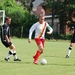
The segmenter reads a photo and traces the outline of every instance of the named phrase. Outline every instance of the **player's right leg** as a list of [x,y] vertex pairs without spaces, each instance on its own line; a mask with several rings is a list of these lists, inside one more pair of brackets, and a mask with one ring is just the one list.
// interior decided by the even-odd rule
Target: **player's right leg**
[[70,47],[68,48],[68,52],[65,58],[69,58],[70,54],[72,50],[72,48],[74,44],[75,43],[70,43]]
[[[12,56],[13,51],[11,50],[9,50],[8,54],[5,58],[6,61],[9,61],[11,54]],[[9,45],[6,41],[2,41],[3,45],[7,48],[12,44],[10,41]]]
[[42,52],[43,54],[43,51],[44,47],[42,41],[38,39],[35,39],[36,42],[38,47],[39,48],[34,56],[33,55],[34,60],[34,64],[38,64],[38,59],[41,54]]

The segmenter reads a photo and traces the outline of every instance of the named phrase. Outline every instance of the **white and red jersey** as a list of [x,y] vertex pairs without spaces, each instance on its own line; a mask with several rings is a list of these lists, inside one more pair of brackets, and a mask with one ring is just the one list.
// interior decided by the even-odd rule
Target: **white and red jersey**
[[31,39],[33,31],[35,30],[35,38],[40,38],[45,39],[45,32],[47,27],[51,34],[53,31],[53,30],[48,23],[44,21],[41,25],[39,22],[37,22],[31,26],[30,30],[29,31],[29,39]]

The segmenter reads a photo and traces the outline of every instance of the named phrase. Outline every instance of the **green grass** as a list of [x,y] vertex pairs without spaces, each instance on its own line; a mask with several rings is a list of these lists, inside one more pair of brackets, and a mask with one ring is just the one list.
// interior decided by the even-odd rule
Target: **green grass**
[[[75,59],[75,47],[73,47],[73,49],[71,53],[70,58],[66,59],[65,56],[67,54],[67,50],[69,46],[69,41],[47,41],[45,42],[45,46],[44,53],[40,56],[39,60],[39,64],[38,65],[34,65],[33,63],[33,59],[32,57],[35,53],[38,48],[37,49],[36,43],[32,40],[31,44],[30,42],[29,44],[27,39],[13,39],[13,42],[16,47],[17,54],[19,58],[21,58],[22,61],[21,62],[17,62],[13,61],[13,56],[11,56],[10,62],[6,62],[4,59],[7,54],[7,53],[9,50],[10,49],[6,48],[0,43],[0,75],[75,75],[75,65],[74,67]],[[40,65],[40,61],[43,57],[44,58],[46,59],[48,63],[45,65]]]

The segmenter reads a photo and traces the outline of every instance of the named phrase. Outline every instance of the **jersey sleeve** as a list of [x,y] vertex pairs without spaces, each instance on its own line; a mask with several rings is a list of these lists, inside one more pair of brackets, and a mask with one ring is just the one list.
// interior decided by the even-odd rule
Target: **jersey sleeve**
[[47,27],[46,27],[49,31],[51,34],[53,32],[53,28],[47,23]]
[[7,35],[7,26],[5,25],[3,25],[3,30],[4,36]]
[[74,30],[75,32],[75,27],[73,26],[69,29],[73,31]]
[[72,23],[70,29],[70,30],[74,30],[75,32],[75,23]]
[[29,32],[29,39],[31,39],[33,31],[36,29],[36,24],[33,24],[30,29]]

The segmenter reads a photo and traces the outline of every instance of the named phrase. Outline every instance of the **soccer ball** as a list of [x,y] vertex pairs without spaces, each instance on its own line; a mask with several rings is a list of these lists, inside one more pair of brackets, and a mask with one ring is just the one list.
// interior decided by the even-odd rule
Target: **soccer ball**
[[40,64],[43,65],[47,64],[47,60],[45,59],[41,59]]

